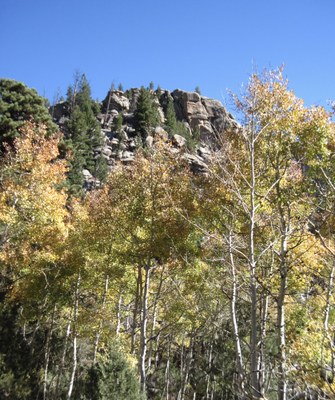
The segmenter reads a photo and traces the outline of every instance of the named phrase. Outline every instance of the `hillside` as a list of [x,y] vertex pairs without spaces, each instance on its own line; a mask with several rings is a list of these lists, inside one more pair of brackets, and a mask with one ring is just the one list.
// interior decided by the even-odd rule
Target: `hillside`
[[333,399],[335,391],[334,311],[335,201],[335,128],[331,114],[321,107],[307,107],[290,89],[280,69],[251,76],[243,97],[235,97],[236,114],[242,118],[240,123],[217,101],[193,92],[144,88],[109,91],[102,103],[92,99],[90,86],[85,76],[78,76],[69,88],[65,99],[47,109],[44,100],[33,90],[14,80],[0,79],[0,335],[0,398],[15,400],[200,400],[256,400]]
[[[156,137],[160,137],[166,140],[170,140],[176,149],[181,149],[185,150],[185,156],[194,171],[203,171],[206,167],[206,160],[210,154],[211,148],[218,145],[218,136],[225,132],[234,132],[239,126],[235,119],[222,105],[219,101],[204,97],[195,92],[187,92],[177,89],[172,92],[166,90],[150,91],[153,101],[157,107],[158,119],[156,126],[151,126],[143,136],[137,129],[135,112],[137,108],[137,104],[141,89],[135,88],[126,91],[114,90],[109,91],[101,104],[101,112],[96,116],[102,129],[103,141],[101,145],[94,148],[95,157],[101,154],[106,160],[110,171],[118,160],[124,163],[133,162],[135,150],[139,147],[151,147]],[[66,135],[67,131],[68,111],[66,102],[56,104],[50,110],[54,121]],[[176,120],[181,123],[171,130],[166,124],[166,115],[169,102],[171,102]],[[93,181],[94,177],[85,171],[86,182]],[[122,119],[120,126],[116,127],[118,118]]]

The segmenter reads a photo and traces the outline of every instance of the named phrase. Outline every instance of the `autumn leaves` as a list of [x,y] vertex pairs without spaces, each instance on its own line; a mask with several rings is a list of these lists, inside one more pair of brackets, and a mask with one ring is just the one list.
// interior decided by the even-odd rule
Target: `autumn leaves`
[[330,396],[335,389],[331,381],[334,373],[333,316],[334,244],[333,230],[334,188],[333,154],[335,133],[330,117],[323,108],[307,107],[290,91],[280,71],[252,76],[244,96],[234,99],[241,118],[241,128],[234,132],[220,132],[205,175],[194,175],[179,155],[172,152],[167,143],[157,142],[153,149],[140,151],[131,165],[117,165],[103,187],[86,194],[84,199],[68,198],[63,188],[67,170],[66,161],[58,159],[58,137],[47,138],[42,127],[27,123],[12,152],[4,158],[1,173],[0,211],[2,245],[0,257],[7,304],[20,303],[21,312],[18,324],[41,333],[42,345],[31,337],[30,346],[42,349],[45,357],[36,361],[36,376],[45,399],[59,398],[61,394],[69,399],[78,394],[90,365],[106,357],[108,344],[118,340],[126,354],[137,363],[142,390],[152,398],[264,398],[268,396],[284,400],[307,393]]

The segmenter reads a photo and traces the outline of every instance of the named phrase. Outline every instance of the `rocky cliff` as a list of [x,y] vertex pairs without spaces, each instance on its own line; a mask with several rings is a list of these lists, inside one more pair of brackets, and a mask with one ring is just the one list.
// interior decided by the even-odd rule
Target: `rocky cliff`
[[[210,157],[211,151],[216,145],[218,136],[228,131],[235,131],[239,126],[234,118],[223,106],[220,101],[204,97],[195,92],[188,92],[178,89],[171,92],[164,90],[158,90],[151,93],[158,109],[160,123],[148,133],[141,144],[150,148],[157,137],[163,137],[166,141],[170,139],[176,151],[184,149],[185,158],[189,161],[193,170],[202,172],[206,169],[206,160]],[[134,154],[139,145],[134,114],[136,110],[140,89],[134,88],[124,92],[119,90],[110,90],[101,104],[101,113],[97,115],[102,128],[103,144],[94,150],[96,156],[101,155],[105,158],[110,169],[115,165],[116,160],[120,160],[125,163],[130,163],[134,158]],[[170,138],[164,127],[166,110],[169,100],[173,102],[176,117],[182,124],[183,132],[187,131],[189,136],[196,138],[193,150],[188,149],[184,133],[176,131]],[[60,128],[66,135],[66,102],[54,106],[52,112],[53,118]],[[115,125],[119,114],[122,114],[122,125],[116,130]],[[90,171],[84,171],[85,179],[90,180]]]

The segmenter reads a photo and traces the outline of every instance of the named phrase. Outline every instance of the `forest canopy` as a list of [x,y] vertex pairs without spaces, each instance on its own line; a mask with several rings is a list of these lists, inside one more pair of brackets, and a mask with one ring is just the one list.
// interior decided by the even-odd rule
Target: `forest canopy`
[[[92,98],[86,77],[82,76],[70,87],[64,105],[68,117],[59,134],[42,101],[35,92],[13,81],[0,80],[0,129],[2,143],[11,142],[1,154],[0,201],[0,331],[0,397],[20,400],[41,399],[179,399],[333,399],[335,394],[334,299],[335,215],[335,170],[334,166],[335,132],[331,114],[321,107],[307,107],[290,89],[280,69],[252,75],[242,96],[233,96],[236,115],[242,116],[232,129],[218,131],[208,144],[210,151],[201,172],[191,170],[188,160],[202,147],[203,133],[190,130],[176,116],[172,98],[159,93],[165,103],[165,116],[159,115],[153,87],[139,89],[139,106],[130,117],[121,110],[128,100],[121,87],[116,98],[110,90],[105,116]],[[102,129],[120,146],[119,136],[129,135],[125,140],[139,144],[134,157],[110,165],[97,149],[103,140]],[[108,125],[108,106],[122,98],[113,124]],[[84,188],[83,170],[93,171],[95,185]],[[135,140],[125,128],[124,120],[135,117]],[[194,141],[187,149],[176,130]],[[103,123],[99,125],[97,115],[103,115]]]

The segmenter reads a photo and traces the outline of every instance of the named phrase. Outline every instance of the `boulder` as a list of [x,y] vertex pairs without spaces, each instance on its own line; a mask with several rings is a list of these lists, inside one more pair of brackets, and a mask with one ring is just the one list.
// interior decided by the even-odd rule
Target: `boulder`
[[145,140],[146,144],[147,147],[151,148],[153,146],[154,138],[151,136],[147,136]]
[[185,147],[186,145],[186,140],[183,136],[176,134],[174,136],[173,134],[172,141],[173,145],[174,145],[179,148]]
[[106,148],[103,148],[102,153],[102,155],[107,157],[107,158],[111,157],[112,153],[112,149],[108,147],[104,147]]
[[203,173],[207,172],[208,168],[208,167],[203,158],[199,156],[193,154],[185,153],[183,157],[189,164],[192,171],[196,173]]
[[186,92],[178,89],[171,93],[174,100],[174,103],[177,119],[181,121],[187,121],[193,131],[197,129],[200,133],[200,140],[204,142],[209,141],[212,145],[216,140],[215,136],[216,134],[228,131],[235,131],[241,128],[239,125],[230,113],[229,114],[220,101],[200,96],[197,92]]
[[92,175],[89,170],[85,169],[81,171],[83,172],[82,173],[83,175],[85,180],[90,179],[94,179]]
[[154,132],[155,136],[157,136],[166,141],[167,141],[169,137],[168,133],[161,127],[159,126],[155,128]]
[[197,152],[200,157],[205,160],[209,159],[211,152],[208,146],[204,145],[197,148]]
[[68,115],[68,112],[67,103],[65,100],[54,105],[49,108],[49,111],[52,117],[53,121],[57,123],[58,124],[62,124],[61,119]]
[[125,151],[122,153],[121,160],[122,162],[126,162],[125,163],[134,161],[134,154],[133,152]]
[[[111,90],[113,91],[109,91],[106,97],[103,102],[103,111],[108,113],[112,110],[115,110],[119,112],[128,112],[130,107],[130,103],[129,99],[125,96],[123,92],[118,90]],[[108,106],[108,111],[107,109]]]
[[208,118],[212,118],[223,112],[226,113],[225,109],[220,101],[212,99],[206,98],[207,97],[202,97],[201,101],[207,112]]
[[132,113],[136,110],[137,106],[137,101],[140,93],[140,89],[138,88],[132,88],[128,90],[125,92],[130,94],[130,103],[129,112]]

